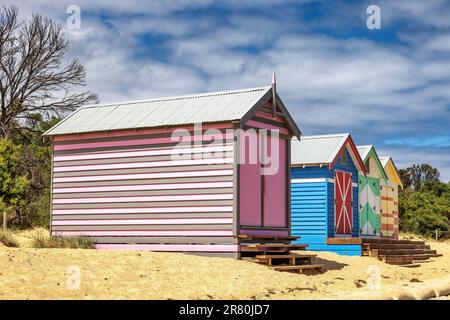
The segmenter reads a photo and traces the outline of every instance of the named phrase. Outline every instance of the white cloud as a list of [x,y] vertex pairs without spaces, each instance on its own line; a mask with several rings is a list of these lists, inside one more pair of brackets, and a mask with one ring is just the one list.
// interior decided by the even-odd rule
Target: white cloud
[[[349,12],[349,5],[322,3],[335,11],[323,20],[299,21],[287,11],[285,2],[281,7],[278,1],[222,1],[216,6],[227,7],[226,14],[208,15],[205,10],[194,18],[178,14],[192,8],[204,8],[212,1],[91,1],[81,0],[76,3],[82,8],[82,30],[67,33],[71,41],[70,56],[79,58],[88,70],[88,88],[98,93],[103,102],[138,99],[213,90],[266,85],[270,83],[272,71],[276,69],[280,94],[306,134],[351,131],[358,142],[381,144],[379,148],[392,155],[400,166],[429,161],[440,169],[446,179],[450,179],[450,163],[445,160],[449,150],[438,150],[430,158],[425,157],[430,152],[427,148],[413,150],[400,147],[385,147],[383,143],[388,137],[415,134],[431,135],[448,130],[450,97],[450,39],[445,29],[449,24],[448,6],[442,1],[393,1],[381,2],[383,24],[381,32],[390,32],[390,28],[399,20],[420,22],[436,31],[423,30],[412,34],[408,28],[399,32],[402,42],[385,43],[371,40],[371,32],[363,37],[335,37],[308,29],[320,25],[343,33],[349,25],[353,28],[365,28],[365,12],[363,3],[358,5],[358,10]],[[41,12],[63,23],[67,15],[64,9],[74,1],[45,0],[38,2],[26,0],[19,3],[22,14],[28,15],[32,12]],[[165,37],[164,43],[146,47],[140,38],[147,34]],[[255,9],[268,8],[268,14],[262,14]],[[164,59],[159,59],[155,52],[164,53]],[[99,12],[108,17],[100,20]],[[247,46],[256,50],[241,50]]]

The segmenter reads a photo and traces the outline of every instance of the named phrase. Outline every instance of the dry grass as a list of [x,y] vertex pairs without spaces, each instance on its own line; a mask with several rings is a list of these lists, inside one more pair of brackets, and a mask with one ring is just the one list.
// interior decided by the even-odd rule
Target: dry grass
[[51,237],[41,232],[34,235],[32,239],[32,247],[37,248],[58,248],[81,249],[93,249],[96,243],[91,239],[87,237]]
[[12,233],[7,231],[0,231],[0,243],[7,247],[19,247],[19,243],[18,242],[14,237]]

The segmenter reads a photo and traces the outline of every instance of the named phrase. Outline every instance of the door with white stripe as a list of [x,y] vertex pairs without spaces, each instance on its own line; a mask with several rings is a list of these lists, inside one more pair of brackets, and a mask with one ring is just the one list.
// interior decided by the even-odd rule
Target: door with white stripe
[[341,171],[336,171],[335,174],[334,195],[335,197],[335,234],[346,235],[351,235],[353,227],[353,196],[352,179],[352,175],[353,174]]

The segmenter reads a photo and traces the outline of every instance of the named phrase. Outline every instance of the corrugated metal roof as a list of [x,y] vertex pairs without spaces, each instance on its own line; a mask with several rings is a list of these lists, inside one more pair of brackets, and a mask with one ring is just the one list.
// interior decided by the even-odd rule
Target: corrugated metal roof
[[378,155],[373,145],[364,145],[362,146],[357,146],[358,153],[359,153],[364,163],[368,160],[368,156],[371,154],[379,170],[385,181],[389,180],[384,169],[384,165],[382,164]]
[[381,163],[384,166],[382,167],[386,167],[387,164],[390,158],[390,156],[379,156],[379,159]]
[[357,149],[363,161],[365,161],[371,149],[372,147],[373,149],[373,145],[364,145],[362,146],[357,146]]
[[147,128],[174,125],[184,125],[198,123],[210,123],[237,120],[241,119],[272,87],[265,87],[206,93],[154,99],[150,100],[109,104],[84,106],[78,109],[45,133],[44,135],[58,135],[127,129]]
[[342,134],[321,135],[315,136],[302,136],[300,141],[295,138],[292,139],[291,144],[291,164],[296,165],[328,164],[332,163],[338,153],[349,136],[349,133],[344,133]]

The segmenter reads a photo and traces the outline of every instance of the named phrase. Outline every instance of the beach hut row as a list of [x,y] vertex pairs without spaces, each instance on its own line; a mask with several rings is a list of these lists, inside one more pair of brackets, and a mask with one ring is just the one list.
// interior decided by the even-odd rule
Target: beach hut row
[[85,236],[94,238],[98,249],[130,249],[177,252],[240,258],[240,237],[285,238],[296,236],[312,250],[325,250],[352,255],[361,255],[361,236],[382,237],[398,237],[398,188],[401,184],[392,157],[378,157],[373,146],[357,147],[350,134],[303,136],[273,85],[265,87],[161,98],[151,100],[84,106],[78,109],[44,134],[52,139],[51,216],[51,234],[55,236]]

